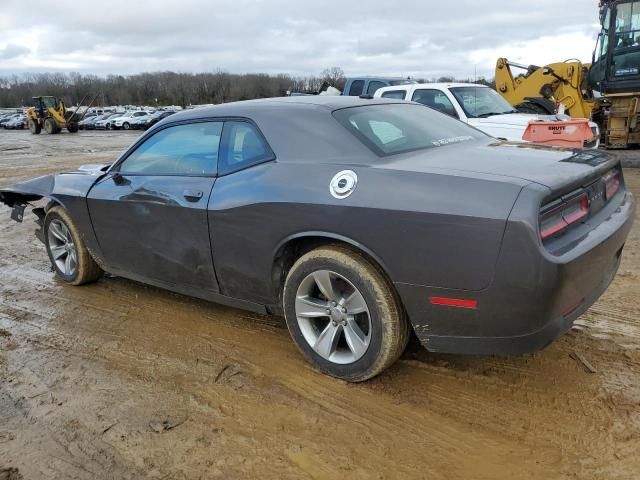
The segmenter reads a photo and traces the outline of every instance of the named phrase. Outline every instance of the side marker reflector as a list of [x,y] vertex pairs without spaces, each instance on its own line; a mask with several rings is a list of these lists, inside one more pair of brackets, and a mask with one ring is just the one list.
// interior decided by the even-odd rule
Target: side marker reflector
[[478,301],[474,300],[469,300],[452,298],[436,297],[430,297],[430,303],[434,305],[444,306],[448,306],[461,308],[476,309],[478,306]]
[[584,300],[585,299],[582,299],[576,304],[568,308],[562,313],[564,319],[565,318],[569,316],[577,310],[583,304]]

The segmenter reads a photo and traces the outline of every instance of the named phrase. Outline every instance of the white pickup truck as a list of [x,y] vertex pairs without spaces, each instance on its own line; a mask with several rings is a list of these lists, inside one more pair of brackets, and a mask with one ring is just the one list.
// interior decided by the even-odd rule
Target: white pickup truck
[[[528,125],[531,120],[557,120],[569,119],[565,116],[550,116],[519,113],[502,97],[492,89],[484,85],[459,83],[425,83],[384,87],[377,90],[373,98],[390,98],[418,102],[456,118],[494,137],[511,141],[523,141],[523,135]],[[589,124],[594,135],[592,142],[585,142],[585,148],[599,148],[599,128],[593,121]]]

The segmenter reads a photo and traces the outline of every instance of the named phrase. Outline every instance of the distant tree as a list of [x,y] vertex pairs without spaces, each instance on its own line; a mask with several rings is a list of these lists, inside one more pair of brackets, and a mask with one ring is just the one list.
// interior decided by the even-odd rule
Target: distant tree
[[322,80],[328,82],[332,86],[341,90],[343,89],[346,81],[346,78],[343,70],[339,67],[332,67],[324,70],[321,74]]
[[[295,77],[288,74],[269,75],[260,73],[233,74],[220,70],[215,72],[191,74],[167,71],[142,73],[128,76],[110,75],[103,77],[75,72],[65,73],[26,73],[22,75],[0,76],[0,107],[20,107],[30,105],[32,96],[51,95],[61,98],[69,105],[75,105],[85,98],[85,104],[97,95],[95,106],[120,105],[134,105],[146,106],[214,104],[247,99],[281,96],[289,91],[317,93],[326,81],[342,91],[346,77],[340,67],[333,67],[325,70],[318,76]],[[441,77],[437,81],[446,82],[454,81],[453,77]],[[482,78],[478,82],[493,86],[492,82]]]

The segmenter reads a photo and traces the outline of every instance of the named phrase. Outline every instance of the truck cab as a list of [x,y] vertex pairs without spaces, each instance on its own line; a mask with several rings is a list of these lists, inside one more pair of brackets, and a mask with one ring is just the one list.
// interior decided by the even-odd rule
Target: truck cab
[[[375,91],[374,98],[387,98],[417,102],[460,120],[494,137],[515,142],[522,142],[524,133],[532,120],[556,121],[560,119],[555,116],[519,113],[501,96],[494,90],[484,85],[463,83],[425,83],[384,87]],[[599,144],[598,138],[600,133],[598,127],[593,121],[588,124],[593,133],[593,139],[584,147],[589,148],[597,148]]]
[[376,91],[381,88],[391,86],[407,85],[418,84],[415,80],[399,77],[353,77],[346,80],[345,86],[342,95],[345,96],[359,96],[363,95],[373,97]]

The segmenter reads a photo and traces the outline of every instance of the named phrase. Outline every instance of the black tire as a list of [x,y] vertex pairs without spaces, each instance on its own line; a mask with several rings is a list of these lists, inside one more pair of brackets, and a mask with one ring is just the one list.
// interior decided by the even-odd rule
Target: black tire
[[129,130],[130,128],[130,124],[128,122],[124,122],[122,126],[123,129],[125,130]]
[[78,123],[74,122],[68,123],[67,128],[67,129],[70,133],[74,133],[78,132],[79,128],[79,127]]
[[44,123],[44,127],[48,134],[57,134],[59,131],[57,124],[54,119],[50,118],[47,118]]
[[31,118],[30,118],[28,123],[29,125],[29,130],[35,135],[39,135],[42,130],[42,125],[40,125],[40,122],[37,122]]
[[[103,271],[95,261],[86,247],[76,227],[71,219],[63,208],[59,206],[53,206],[47,213],[44,224],[44,236],[47,252],[52,265],[56,273],[61,279],[70,284],[77,286],[96,281],[102,275]],[[75,268],[71,274],[67,274],[59,268],[55,260],[52,251],[53,246],[50,239],[49,230],[53,221],[60,222],[66,226],[75,246],[76,256],[77,260]]]
[[[340,245],[330,245],[315,249],[299,258],[288,272],[283,291],[283,308],[288,329],[296,345],[307,359],[322,371],[332,376],[351,382],[362,382],[379,374],[394,363],[405,350],[409,337],[410,329],[404,311],[393,287],[378,267],[362,254]],[[315,351],[302,332],[296,311],[296,301],[298,290],[306,279],[315,272],[328,270],[334,272],[352,284],[365,300],[370,320],[370,340],[365,353],[353,363],[337,363],[327,359]]]

